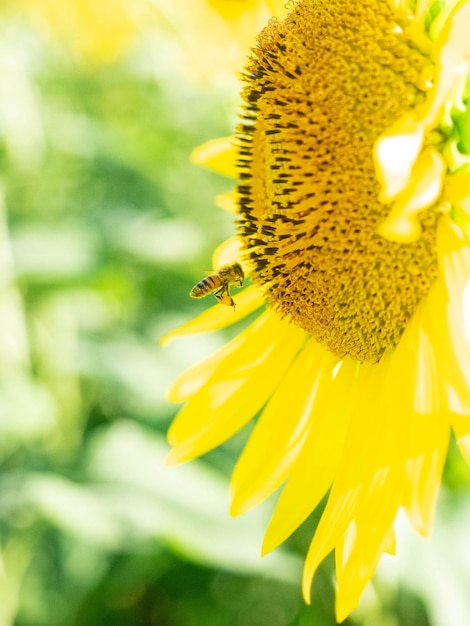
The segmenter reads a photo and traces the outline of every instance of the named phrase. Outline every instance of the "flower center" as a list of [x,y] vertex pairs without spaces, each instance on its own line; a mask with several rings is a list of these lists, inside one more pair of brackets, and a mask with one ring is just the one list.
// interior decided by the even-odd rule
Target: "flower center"
[[374,170],[373,147],[378,137],[401,115],[425,100],[425,83],[429,79],[430,61],[406,33],[406,19],[383,0],[300,0],[283,23],[273,20],[262,33],[244,74],[244,118],[238,129],[240,183],[238,187],[241,235],[255,282],[263,287],[269,304],[339,356],[349,355],[360,361],[378,361],[386,348],[396,345],[422,297],[426,295],[437,274],[435,237],[438,214],[433,208],[419,214],[423,232],[416,242],[404,244],[389,241],[376,232],[391,209],[378,201],[379,187]]

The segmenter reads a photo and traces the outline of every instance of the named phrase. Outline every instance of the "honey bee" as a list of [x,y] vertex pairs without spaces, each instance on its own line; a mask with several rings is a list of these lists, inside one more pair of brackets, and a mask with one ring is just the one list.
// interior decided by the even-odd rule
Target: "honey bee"
[[219,303],[236,308],[235,302],[231,296],[229,289],[230,285],[234,285],[237,287],[242,287],[244,278],[244,273],[242,267],[237,261],[233,263],[224,265],[215,272],[207,276],[195,285],[191,290],[189,295],[193,298],[202,298],[213,292]]

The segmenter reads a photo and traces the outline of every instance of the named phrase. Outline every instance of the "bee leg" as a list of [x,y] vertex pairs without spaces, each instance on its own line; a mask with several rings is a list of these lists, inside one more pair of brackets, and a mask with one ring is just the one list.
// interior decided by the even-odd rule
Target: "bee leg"
[[228,306],[232,306],[235,310],[236,306],[234,301],[229,292],[228,287],[224,285],[221,288],[214,292],[214,295],[221,304]]

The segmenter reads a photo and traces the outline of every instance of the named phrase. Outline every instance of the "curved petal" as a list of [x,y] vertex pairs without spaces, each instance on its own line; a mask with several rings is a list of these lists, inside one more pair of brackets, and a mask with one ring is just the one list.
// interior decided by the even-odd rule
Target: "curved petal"
[[446,165],[444,159],[440,153],[433,149],[428,149],[419,156],[413,168],[410,183],[396,201],[386,219],[381,225],[379,229],[380,234],[386,238],[401,243],[411,243],[420,237],[422,229],[418,216],[420,212],[434,204],[440,198],[446,171]]
[[381,415],[377,408],[381,406],[383,375],[387,366],[386,355],[379,364],[361,366],[357,389],[356,400],[338,469],[327,504],[309,549],[305,563],[303,579],[303,591],[305,599],[309,603],[311,582],[318,566],[328,553],[343,541],[343,537],[355,515],[362,495],[376,484],[376,472],[387,466],[380,456],[390,452],[389,421],[380,419]]
[[389,530],[385,539],[384,548],[384,552],[393,556],[396,556],[396,534],[395,529],[392,525]]
[[453,4],[450,14],[445,11],[442,15],[442,20],[435,20],[434,31],[439,33],[433,48],[433,53],[437,68],[437,74],[432,88],[427,95],[425,104],[402,117],[376,141],[374,153],[377,175],[381,188],[380,200],[385,203],[390,201],[405,189],[411,178],[412,169],[420,153],[426,132],[438,126],[446,102],[451,98],[452,94],[466,79],[470,57],[470,40],[468,36],[468,24],[470,20],[470,3],[466,0]]
[[264,301],[258,289],[254,286],[249,286],[234,297],[236,307],[235,312],[232,307],[227,307],[217,304],[202,313],[185,324],[169,332],[160,339],[161,345],[166,345],[171,341],[176,338],[188,335],[211,331],[227,327],[239,321],[263,305]]
[[316,382],[318,390],[314,398],[311,410],[311,426],[306,440],[292,468],[290,477],[281,494],[263,542],[263,553],[269,552],[287,538],[306,518],[320,501],[333,481],[343,449],[353,406],[356,379],[355,372],[356,364],[349,359],[345,359],[339,368],[330,358],[323,365]]
[[336,615],[339,622],[343,621],[356,606],[365,587],[372,577],[380,559],[389,542],[390,534],[399,504],[399,497],[400,473],[392,468],[385,468],[377,472],[367,490],[365,489],[356,509],[354,519],[349,526],[342,541],[336,551],[336,571],[338,587],[336,599]]
[[226,240],[215,249],[212,259],[213,268],[218,268],[223,265],[232,263],[235,261],[241,262],[241,249],[242,243],[240,237],[236,236],[232,236]]
[[287,3],[283,0],[266,0],[267,5],[270,10],[274,16],[281,20],[285,18],[288,14],[288,10]]
[[444,192],[444,197],[455,206],[463,210],[467,219],[470,220],[470,171],[462,171],[455,174],[446,176]]
[[326,366],[330,371],[332,366],[337,360],[311,338],[295,361],[287,374],[263,411],[238,462],[232,475],[231,486],[232,501],[231,508],[232,515],[237,515],[245,512],[267,497],[284,481],[304,442],[311,425],[312,412],[318,388],[322,381]]
[[235,214],[238,212],[238,207],[236,195],[233,191],[224,193],[218,194],[215,199],[215,204],[219,207],[230,213]]
[[437,126],[443,111],[445,103],[451,99],[453,93],[466,78],[470,59],[470,40],[468,36],[468,25],[470,21],[470,3],[466,0],[448,3],[449,11],[445,11],[441,14],[440,18],[433,23],[433,32],[438,35],[433,47],[434,57],[438,70],[433,87],[427,97],[426,102],[422,107],[420,113],[420,118],[427,129]]
[[[384,397],[393,399],[388,404],[387,419],[396,421],[396,426],[400,428],[398,451],[402,474],[400,502],[404,507],[414,528],[423,535],[428,534],[431,526],[444,462],[448,446],[449,434],[448,412],[441,393],[439,371],[434,347],[426,325],[427,302],[423,302],[415,313],[392,357],[385,382]],[[400,393],[394,393],[399,385]]]
[[191,155],[191,160],[194,164],[201,165],[219,174],[236,179],[238,175],[236,166],[237,152],[233,137],[225,137],[211,140],[201,145],[194,149]]
[[230,437],[244,425],[261,409],[288,369],[305,340],[305,332],[285,321],[279,320],[273,313],[266,313],[244,332],[240,348],[231,352],[227,357],[219,361],[211,376],[207,381],[182,409],[173,422],[169,430],[168,437],[171,443],[175,446],[167,459],[170,464],[186,461],[201,455]]
[[[470,282],[470,246],[459,227],[447,220],[442,219],[438,233],[438,246],[441,278],[430,296],[429,321],[432,326],[432,339],[439,352],[439,362],[446,363],[441,375],[445,377],[448,391],[453,380],[453,393],[457,393],[462,399],[459,409],[449,401],[449,407],[459,413],[470,415],[470,336],[468,332],[470,313],[467,293]],[[444,355],[449,359],[443,360]]]
[[462,453],[467,457],[469,452],[470,418],[470,337],[468,331],[470,311],[466,295],[470,284],[470,247],[464,235],[457,226],[446,219],[442,219],[438,233],[438,244],[440,268],[441,275],[428,296],[426,306],[427,315],[426,322],[431,342],[434,348],[439,369],[439,378],[443,404],[447,407],[449,417]]

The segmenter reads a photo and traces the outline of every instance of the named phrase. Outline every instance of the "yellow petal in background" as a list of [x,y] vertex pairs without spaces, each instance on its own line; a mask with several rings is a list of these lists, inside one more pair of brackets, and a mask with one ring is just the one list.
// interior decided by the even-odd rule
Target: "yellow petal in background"
[[143,4],[139,0],[133,12],[124,0],[67,0],[60,1],[54,0],[20,0],[23,4],[29,8],[38,25],[65,45],[69,46],[81,55],[86,61],[107,63],[116,60],[121,54],[127,50],[136,33],[136,8],[142,8]]
[[267,0],[205,0],[208,6],[220,15],[232,34],[234,40],[242,50],[245,48],[247,55],[252,44],[254,44],[256,34],[263,27],[271,17],[270,4]]
[[264,0],[238,0],[235,2],[232,0],[206,0],[208,6],[219,13],[226,21],[230,21],[239,17],[241,14],[258,10],[260,4],[264,4]]
[[235,214],[238,212],[238,208],[236,196],[234,192],[229,192],[225,193],[216,195],[215,201],[215,205],[230,213]]
[[238,174],[236,166],[237,152],[233,137],[224,137],[210,140],[194,149],[191,155],[191,161],[195,164],[203,166],[219,174],[235,179],[237,178]]
[[311,339],[298,356],[287,374],[264,409],[234,470],[231,482],[231,492],[232,498],[231,515],[240,515],[260,502],[272,493],[285,479],[301,448],[312,423],[312,410],[325,363],[337,362],[330,354]]
[[220,91],[220,86],[227,87],[235,95],[237,87],[236,75],[240,72],[258,33],[266,24],[272,14],[264,0],[152,0],[152,4],[156,6],[179,40],[178,52],[183,54],[183,59],[187,67],[188,76],[193,80],[200,80]]
[[[168,458],[169,464],[182,462],[201,455],[230,437],[252,418],[263,406],[288,369],[305,340],[305,332],[277,318],[274,314],[266,313],[242,333],[243,340],[234,351],[219,363],[208,380],[182,409],[170,427],[168,438],[175,446]],[[270,376],[264,375],[267,370]]]
[[271,12],[273,16],[277,17],[280,20],[284,19],[288,13],[287,2],[284,0],[266,0],[266,3]]

